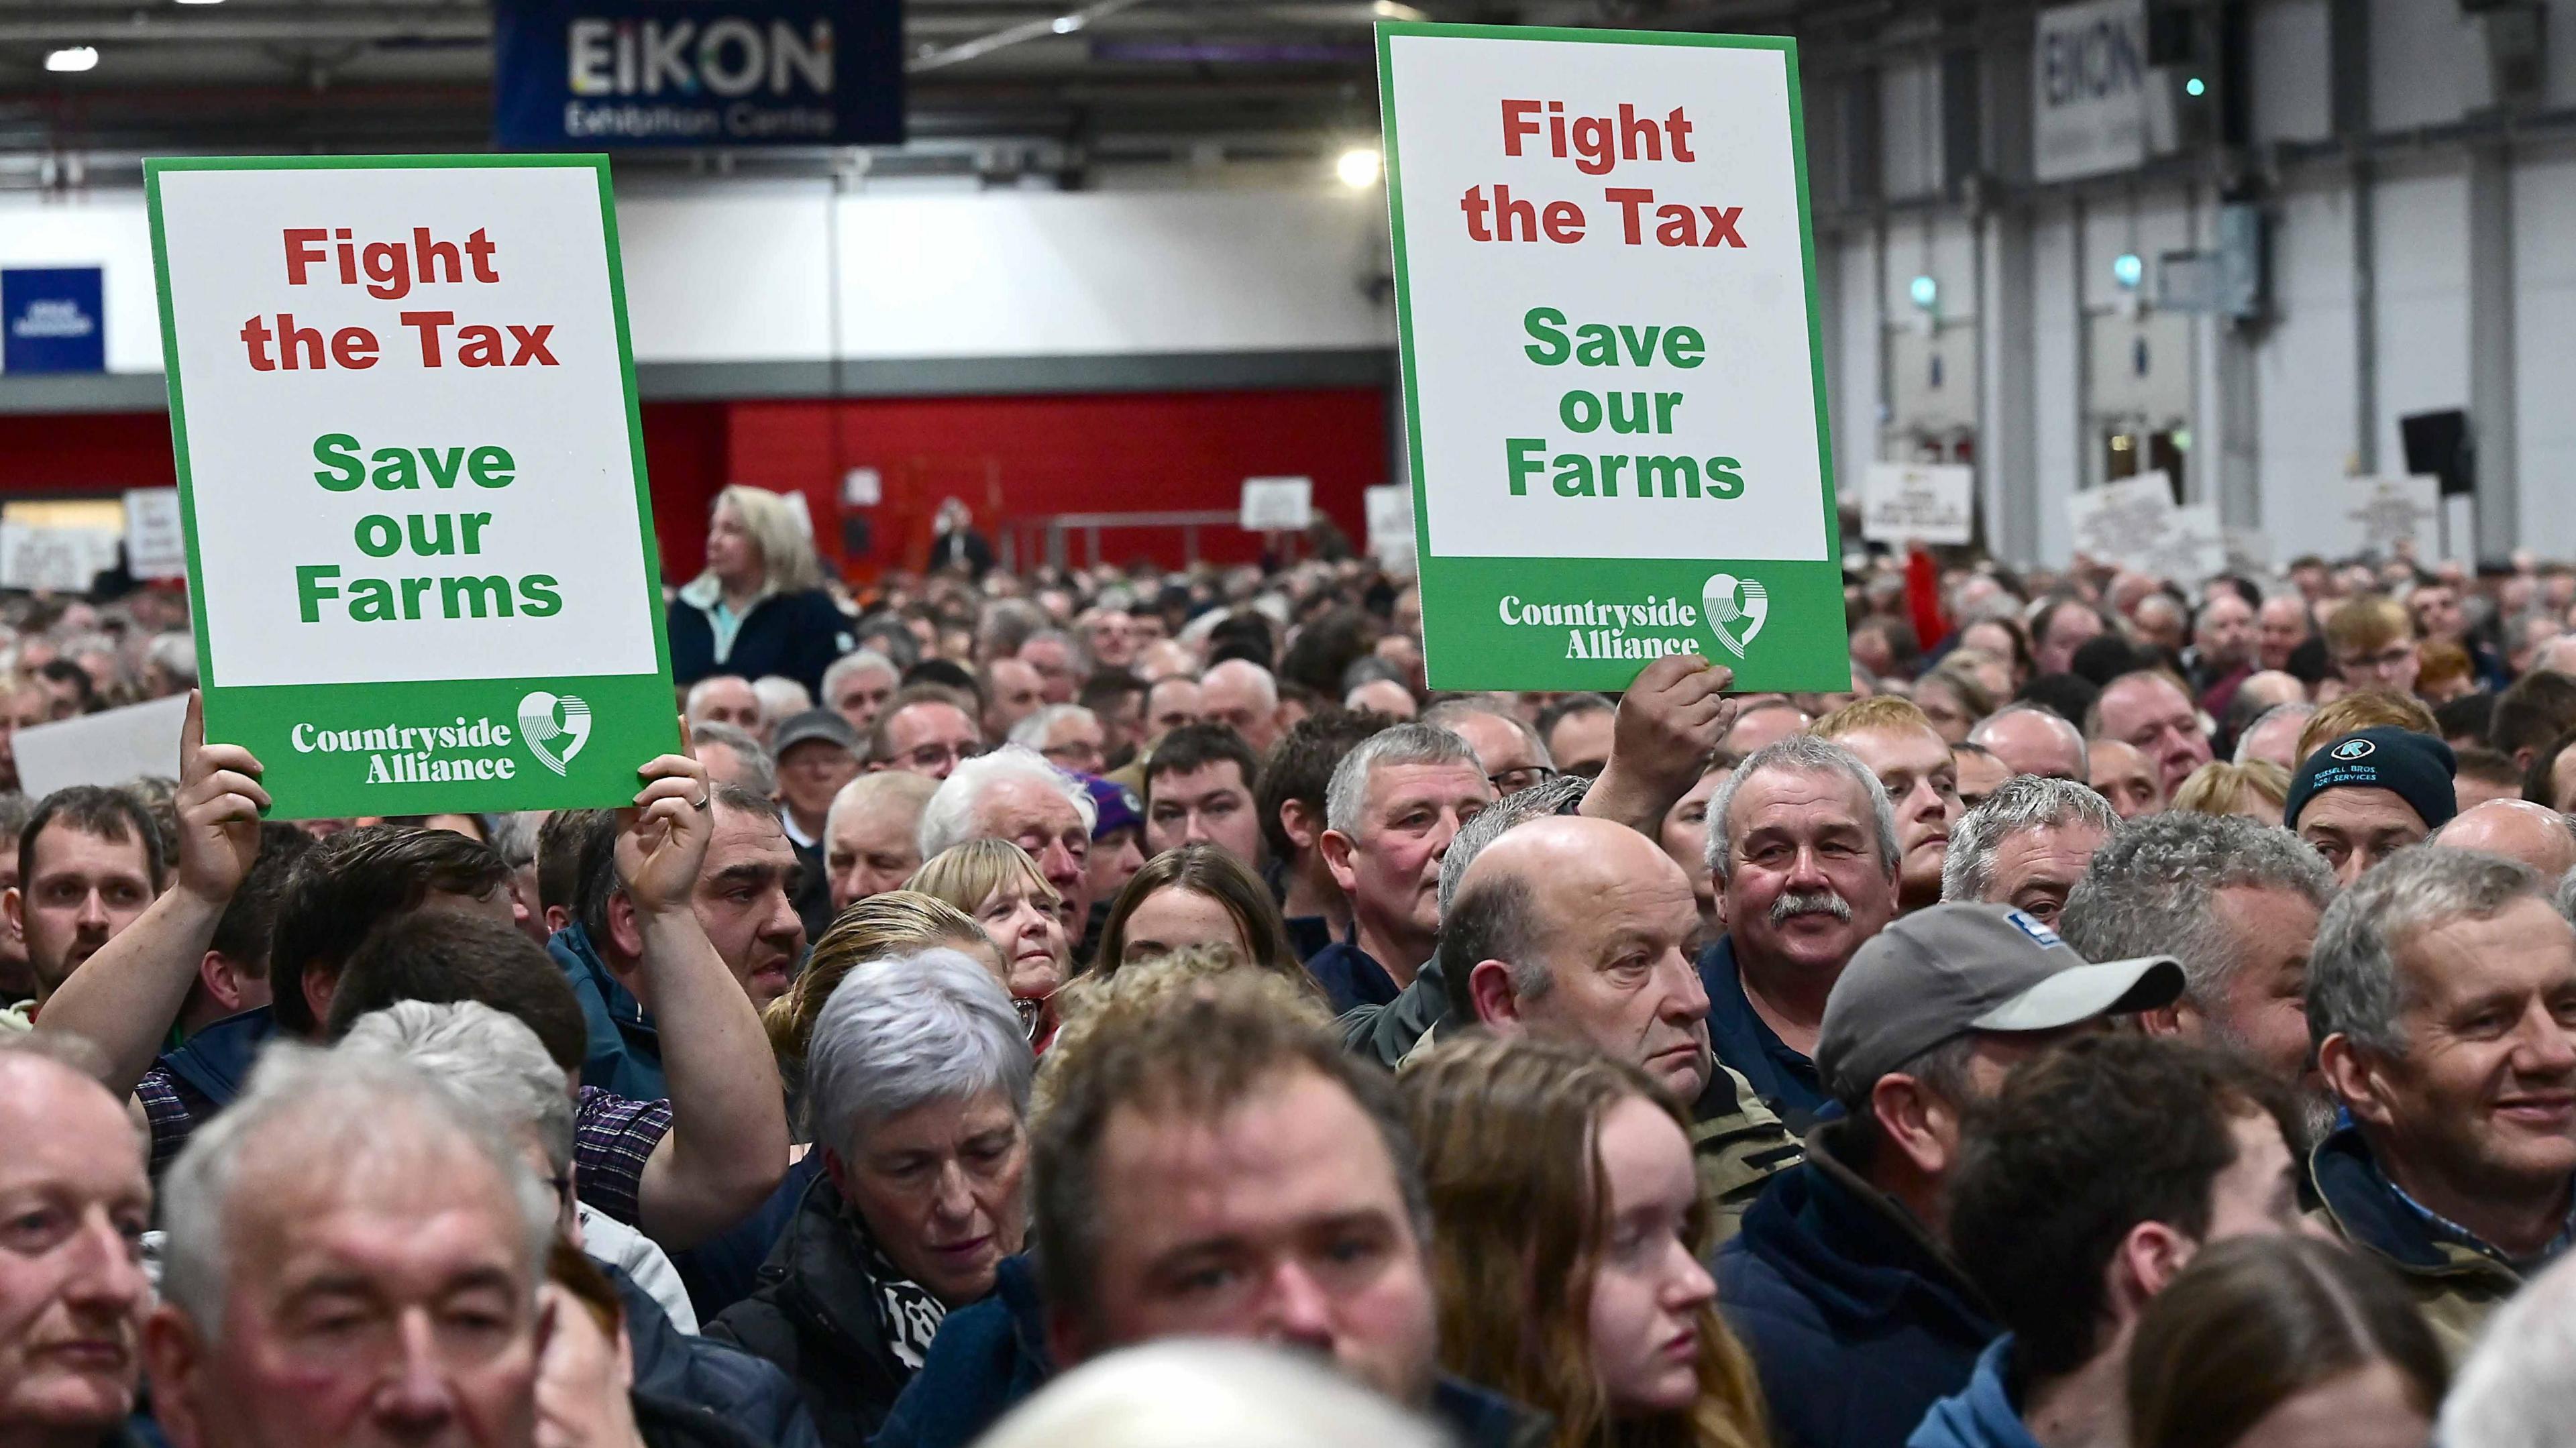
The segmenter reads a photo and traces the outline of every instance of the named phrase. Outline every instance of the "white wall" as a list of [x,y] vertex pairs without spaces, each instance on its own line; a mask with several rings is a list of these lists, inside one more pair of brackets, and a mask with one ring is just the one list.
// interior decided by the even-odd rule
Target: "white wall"
[[[1383,193],[1300,186],[1065,193],[872,186],[837,200],[824,183],[713,182],[625,189],[618,203],[631,329],[639,362],[815,361],[831,357],[835,291],[843,356],[876,359],[1285,351],[1390,345],[1393,310],[1368,298],[1366,280],[1385,270]],[[110,191],[64,200],[0,195],[0,265],[102,265],[110,371],[158,373],[162,358],[146,216],[139,191]]]

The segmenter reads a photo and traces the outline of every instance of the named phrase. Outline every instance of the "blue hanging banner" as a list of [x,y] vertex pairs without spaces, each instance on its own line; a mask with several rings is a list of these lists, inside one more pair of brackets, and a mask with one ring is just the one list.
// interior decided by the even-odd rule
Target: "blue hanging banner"
[[92,373],[105,371],[102,267],[0,268],[0,370],[12,373]]
[[891,144],[904,140],[900,7],[896,0],[494,0],[495,142],[499,148],[533,150]]

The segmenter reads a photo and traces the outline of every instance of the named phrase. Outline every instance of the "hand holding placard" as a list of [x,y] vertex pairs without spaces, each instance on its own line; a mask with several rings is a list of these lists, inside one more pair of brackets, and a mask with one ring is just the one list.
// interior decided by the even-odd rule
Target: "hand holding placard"
[[227,744],[206,744],[204,738],[202,694],[192,689],[182,731],[178,789],[173,799],[178,825],[177,887],[217,910],[229,902],[258,859],[261,818],[272,802],[260,782],[262,767],[247,749]]
[[660,755],[638,771],[646,782],[630,806],[619,809],[614,856],[619,881],[640,920],[690,910],[692,894],[713,832],[711,786],[706,767],[691,754]]

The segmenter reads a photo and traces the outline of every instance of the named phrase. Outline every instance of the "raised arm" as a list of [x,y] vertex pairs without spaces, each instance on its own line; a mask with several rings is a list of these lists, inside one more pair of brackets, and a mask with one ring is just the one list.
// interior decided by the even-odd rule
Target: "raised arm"
[[258,857],[260,812],[270,804],[257,759],[240,746],[204,743],[201,695],[192,691],[183,727],[179,789],[174,800],[178,822],[177,876],[145,912],[74,970],[43,1006],[37,1029],[82,1035],[107,1053],[110,1089],[123,1095],[149,1070],[199,971],[219,919]]
[[638,1208],[640,1229],[670,1250],[678,1250],[726,1230],[759,1206],[775,1188],[788,1164],[789,1141],[781,1082],[757,1013],[741,985],[719,956],[693,911],[692,896],[713,830],[708,778],[703,765],[685,756],[662,756],[646,766],[636,807],[622,811],[615,861],[643,941],[639,966],[653,1007],[672,1110],[672,1125],[645,1165]]
[[1623,696],[1615,717],[1613,749],[1603,771],[1579,807],[1579,813],[1628,825],[1652,839],[1659,837],[1663,816],[1692,786],[1737,713],[1736,705],[1721,693],[1733,683],[1732,672],[1696,655],[1671,655],[1648,662]]

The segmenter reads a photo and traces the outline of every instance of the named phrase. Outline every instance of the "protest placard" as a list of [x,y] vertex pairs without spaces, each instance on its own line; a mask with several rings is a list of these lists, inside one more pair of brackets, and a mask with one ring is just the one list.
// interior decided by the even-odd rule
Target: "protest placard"
[[2067,495],[2066,507],[2075,554],[2114,565],[2139,566],[2138,560],[2158,547],[2172,529],[2176,506],[2167,473],[2154,471]]
[[637,766],[677,744],[607,160],[603,156],[156,159],[146,180],[207,733],[257,754],[280,817],[345,816],[610,805],[633,797]]
[[2415,557],[2430,561],[2440,553],[2442,502],[2439,479],[2431,476],[2356,477],[2326,491],[2331,503],[2331,551],[2338,556],[2394,555],[2401,544],[2411,547]]
[[1972,538],[1974,470],[1968,466],[1928,464],[1873,464],[1866,468],[1861,528],[1865,538],[1891,543],[1967,544]]
[[1240,526],[1248,531],[1304,531],[1311,521],[1312,479],[1305,477],[1262,477],[1245,479],[1241,487]]
[[1738,689],[1844,689],[1849,680],[1838,536],[1817,328],[1795,45],[1783,38],[1393,23],[1377,27],[1409,455],[1414,482],[1429,683],[1442,689],[1621,689],[1655,656],[1695,651],[1733,668]]
[[179,771],[180,741],[188,698],[184,694],[15,730],[12,743],[22,791],[32,800],[73,785],[117,786],[142,776],[176,777]]
[[186,545],[178,493],[175,488],[130,489],[124,494],[126,551],[129,572],[139,580],[177,579],[186,577]]
[[1410,575],[1417,563],[1412,488],[1401,484],[1366,487],[1364,494],[1369,553],[1389,572]]

